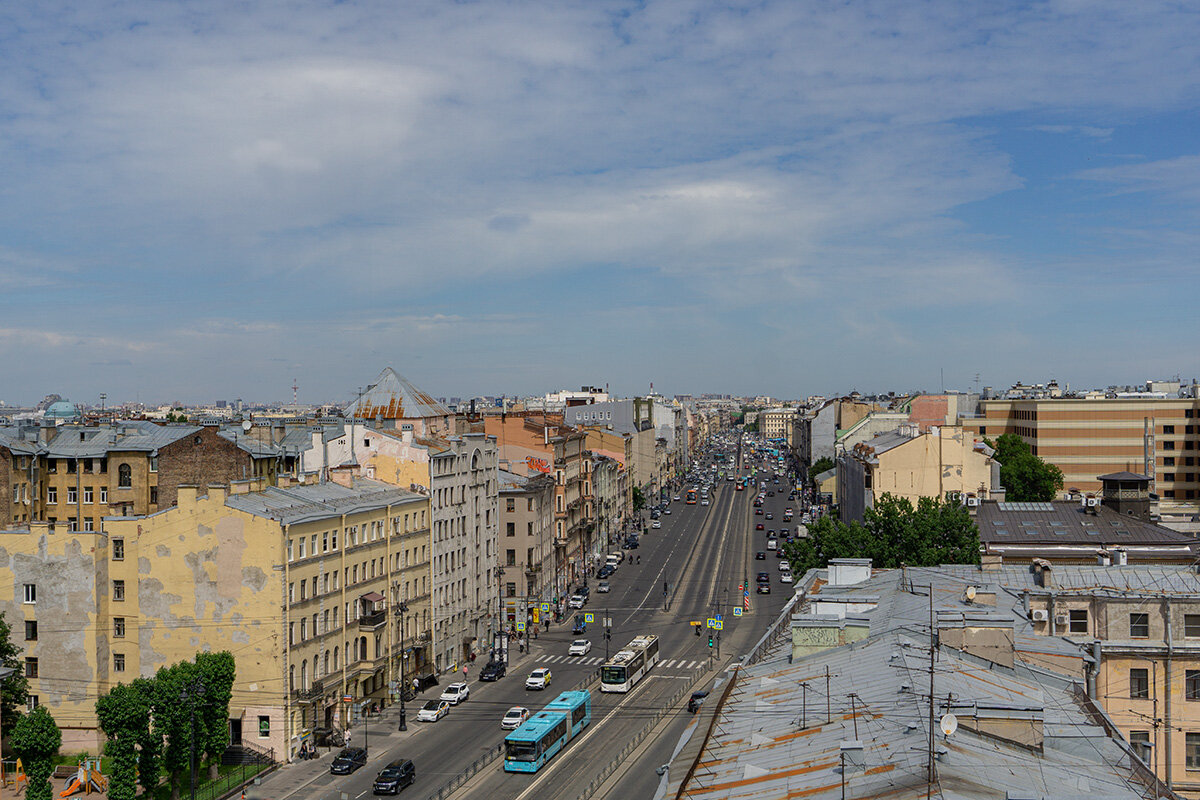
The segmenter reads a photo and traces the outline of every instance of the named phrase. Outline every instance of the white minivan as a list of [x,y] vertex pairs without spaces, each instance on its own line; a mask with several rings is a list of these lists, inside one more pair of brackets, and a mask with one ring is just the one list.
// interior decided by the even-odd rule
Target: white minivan
[[769,538],[767,541],[767,549],[773,551],[777,549],[778,544],[776,538]]

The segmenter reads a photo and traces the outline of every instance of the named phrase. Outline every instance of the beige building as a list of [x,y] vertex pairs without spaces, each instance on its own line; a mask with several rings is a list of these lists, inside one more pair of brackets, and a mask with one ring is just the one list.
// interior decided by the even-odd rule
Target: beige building
[[[95,698],[116,684],[151,675],[160,667],[191,658],[199,650],[230,650],[238,667],[229,719],[232,739],[274,750],[275,756],[288,761],[317,726],[344,725],[356,717],[364,704],[388,699],[390,681],[426,669],[428,640],[419,635],[429,627],[430,561],[427,499],[378,482],[341,475],[341,482],[255,489],[262,481],[208,487],[203,494],[188,485],[178,487],[178,505],[150,516],[105,519],[99,531],[51,532],[46,524],[0,535],[5,565],[0,572],[0,605],[16,632],[23,632],[32,703],[50,706],[64,730],[64,749],[98,751],[103,742],[94,715]],[[386,597],[407,591],[407,611],[400,615]]]
[[522,618],[529,624],[541,624],[540,604],[553,602],[554,550],[553,535],[555,484],[551,477],[543,474],[519,475],[501,469],[499,473],[500,493],[500,565],[498,569],[503,609],[503,628],[508,631]]
[[784,439],[791,446],[795,437],[794,432],[794,421],[798,412],[796,408],[780,407],[764,409],[758,415],[759,430],[763,437],[769,440]]
[[842,521],[862,520],[865,509],[873,506],[875,499],[885,493],[910,500],[915,505],[921,497],[945,498],[950,494],[972,493],[981,498],[990,497],[999,490],[999,465],[991,458],[992,452],[958,427],[933,427],[921,434],[915,425],[906,425],[894,432],[883,434],[840,455],[837,462],[837,494]]

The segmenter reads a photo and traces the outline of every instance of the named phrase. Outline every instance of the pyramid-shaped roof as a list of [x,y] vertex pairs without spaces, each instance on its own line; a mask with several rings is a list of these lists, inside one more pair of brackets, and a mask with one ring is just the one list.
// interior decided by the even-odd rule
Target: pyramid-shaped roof
[[446,407],[388,367],[384,369],[374,383],[369,386],[358,399],[344,409],[344,416],[371,419],[377,418],[395,420],[448,416],[451,412]]

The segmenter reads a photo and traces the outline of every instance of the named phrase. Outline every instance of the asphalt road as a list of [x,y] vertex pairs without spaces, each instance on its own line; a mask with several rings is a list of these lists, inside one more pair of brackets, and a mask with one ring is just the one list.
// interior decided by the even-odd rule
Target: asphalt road
[[[629,695],[601,693],[593,684],[593,723],[538,775],[504,773],[500,758],[479,772],[454,797],[525,798],[577,798],[643,728],[658,721],[653,733],[616,768],[597,796],[651,797],[659,780],[653,769],[667,760],[688,718],[685,695],[659,720],[659,713],[679,692],[707,687],[714,671],[737,659],[755,642],[791,595],[791,587],[778,583],[778,560],[755,561],[754,552],[766,549],[764,533],[754,531],[753,491],[734,492],[733,483],[720,481],[710,506],[671,503],[672,514],[662,516],[663,526],[641,537],[641,548],[625,553],[642,558],[640,565],[627,559],[610,579],[611,593],[598,594],[594,578],[588,610],[597,616],[584,637],[574,637],[566,624],[543,632],[524,655],[511,650],[508,677],[491,684],[476,680],[481,661],[469,674],[471,698],[437,723],[417,723],[414,714],[421,703],[410,704],[408,732],[375,723],[365,737],[361,725],[354,731],[354,745],[369,741],[369,764],[350,776],[321,775],[296,796],[324,800],[370,796],[373,778],[387,762],[406,757],[415,762],[418,780],[401,795],[417,799],[430,797],[476,759],[502,742],[505,733],[498,724],[507,708],[521,704],[534,712],[561,692],[594,675],[606,654],[600,619],[607,614],[614,622],[609,650],[613,653],[636,635],[650,632],[660,636],[660,663]],[[707,619],[721,613],[725,625],[717,648],[707,647],[707,631],[696,637],[690,621]],[[544,666],[554,671],[552,685],[545,692],[525,691],[524,679],[533,668]],[[787,490],[764,504],[775,516],[765,527],[781,528]],[[751,610],[737,619],[731,609],[740,599],[738,585],[749,579]],[[772,573],[772,594],[754,595],[754,574],[760,570]],[[588,638],[594,646],[586,657],[567,657],[567,648],[574,638]],[[287,769],[271,777],[263,788],[281,794],[271,783],[288,781]],[[431,688],[420,700],[437,696]]]

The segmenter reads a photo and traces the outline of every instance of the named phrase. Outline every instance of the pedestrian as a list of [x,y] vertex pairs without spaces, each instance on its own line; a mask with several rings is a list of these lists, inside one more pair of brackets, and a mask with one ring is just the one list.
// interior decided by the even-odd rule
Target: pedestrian
[[520,640],[518,643],[519,651],[519,653],[524,653],[524,640]]
[[475,662],[476,658],[476,654],[473,650],[469,655],[469,660],[472,665]]
[[344,736],[344,742],[347,747],[350,745],[351,741],[352,734],[350,730],[346,729]]
[[463,675],[464,679],[466,679],[468,671],[468,667],[465,663],[462,668]]
[[415,678],[413,680],[413,690],[414,696],[419,690],[419,679]]

